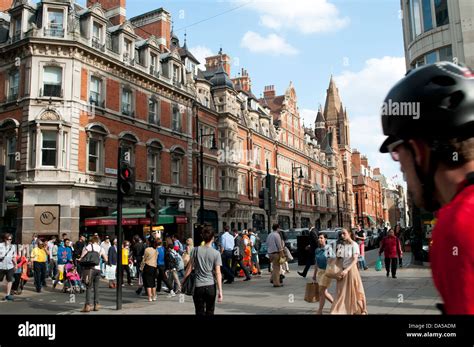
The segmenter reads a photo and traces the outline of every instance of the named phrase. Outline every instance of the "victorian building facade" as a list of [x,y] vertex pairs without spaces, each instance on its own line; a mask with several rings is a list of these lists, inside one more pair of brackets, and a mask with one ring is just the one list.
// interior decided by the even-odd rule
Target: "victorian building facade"
[[[180,218],[174,220],[181,237],[190,237],[200,214],[200,169],[203,164],[205,205],[204,218],[220,232],[226,225],[240,229],[252,227],[263,229],[266,214],[258,205],[258,193],[262,189],[267,171],[276,176],[277,211],[270,222],[279,222],[284,230],[291,227],[294,204],[297,227],[315,226],[320,229],[353,225],[354,202],[348,115],[342,104],[335,83],[331,77],[324,107],[319,110],[314,129],[301,126],[295,87],[291,82],[282,95],[277,95],[274,86],[266,86],[261,99],[253,94],[250,76],[245,69],[232,78],[229,56],[223,52],[207,58],[204,71],[198,69],[199,62],[171,30],[171,14],[161,8],[127,20],[124,0],[89,0],[85,8],[69,0],[43,0],[37,3],[24,0],[2,2],[0,22],[0,161],[15,178],[14,183],[19,199],[9,203],[2,225],[16,230],[18,241],[27,242],[34,233],[46,236],[66,233],[75,239],[80,232],[115,232],[109,218],[116,208],[117,152],[122,147],[136,170],[136,196],[125,199],[124,206],[135,217],[125,231],[139,233],[148,222],[143,216],[145,206],[150,198],[152,183],[159,188],[161,206],[179,211]],[[295,178],[295,202],[292,201],[292,172]],[[212,150],[213,138],[217,142],[218,150]],[[201,146],[203,150],[203,163],[199,161]]]

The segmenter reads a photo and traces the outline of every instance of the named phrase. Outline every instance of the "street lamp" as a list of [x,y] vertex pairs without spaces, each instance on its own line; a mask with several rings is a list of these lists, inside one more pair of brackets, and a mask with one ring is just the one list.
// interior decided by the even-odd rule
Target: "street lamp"
[[201,227],[204,226],[204,161],[203,163],[204,153],[203,138],[211,136],[212,138],[212,144],[210,150],[218,150],[215,138],[215,134],[203,134],[203,129],[200,129],[200,134],[198,137],[198,141],[200,148],[200,213],[199,220]]
[[293,228],[296,228],[296,209],[295,196],[294,177],[294,171],[299,169],[300,171],[298,178],[298,179],[302,179],[304,178],[302,170],[302,167],[295,167],[293,163],[292,164],[292,173],[291,171],[292,179],[292,190],[293,210]]
[[336,184],[336,188],[337,202],[337,206],[338,222],[340,227],[343,227],[343,218],[341,219],[340,205],[339,202],[339,187],[342,187],[342,192],[345,192],[344,183],[338,184],[337,182]]

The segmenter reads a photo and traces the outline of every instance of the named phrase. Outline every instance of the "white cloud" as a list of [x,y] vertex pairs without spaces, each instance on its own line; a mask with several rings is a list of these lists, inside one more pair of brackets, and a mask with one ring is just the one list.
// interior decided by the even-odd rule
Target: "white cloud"
[[252,31],[247,31],[244,35],[241,41],[241,46],[248,49],[252,52],[257,53],[266,53],[274,55],[294,55],[298,54],[298,50],[285,41],[285,39],[280,36],[276,34],[270,34],[265,37],[259,34]]
[[303,125],[303,124],[307,127],[309,127],[314,128],[314,124],[317,116],[317,112],[316,110],[306,109],[301,109],[300,112],[301,125]]
[[384,99],[391,87],[399,80],[403,77],[406,71],[405,60],[403,57],[386,57],[380,58],[375,58],[367,60],[364,67],[359,71],[343,71],[343,73],[334,77],[337,86],[343,103],[347,110],[350,121],[351,141],[351,146],[358,149],[361,153],[367,155],[369,160],[369,164],[372,168],[376,167],[380,167],[382,171],[387,177],[391,177],[399,173],[399,164],[393,162],[389,155],[379,153],[378,150],[385,137],[382,131],[380,116],[380,109]]
[[260,24],[271,29],[280,29],[285,28],[296,29],[305,34],[337,31],[346,27],[350,21],[348,17],[342,17],[339,12],[338,8],[327,0],[253,0],[249,4],[247,0],[238,0],[242,3],[248,3],[246,6],[256,11],[260,14]]
[[214,54],[210,48],[203,46],[199,45],[189,49],[189,50],[196,58],[200,63],[199,67],[203,70],[205,69],[205,58],[208,57],[216,55]]

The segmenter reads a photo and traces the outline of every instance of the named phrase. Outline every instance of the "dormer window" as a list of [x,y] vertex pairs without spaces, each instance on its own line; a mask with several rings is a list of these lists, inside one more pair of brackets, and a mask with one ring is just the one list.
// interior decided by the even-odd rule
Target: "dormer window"
[[150,74],[157,76],[158,72],[159,72],[158,57],[156,54],[151,53],[150,56]]
[[49,9],[48,12],[48,27],[45,31],[45,35],[47,36],[58,37],[64,37],[64,11],[60,9]]
[[13,34],[12,37],[12,41],[15,42],[21,39],[22,29],[22,20],[21,16],[19,16],[12,19],[12,30]]
[[130,63],[132,60],[132,42],[126,39],[124,39],[124,46],[123,61],[126,63]]
[[180,82],[180,78],[179,74],[180,76],[179,66],[175,65],[173,65],[173,78],[172,76],[173,82],[178,83]]
[[104,50],[104,48],[105,48],[103,43],[104,39],[103,30],[104,27],[100,24],[96,22],[93,22],[92,31],[92,47],[96,49],[99,49]]

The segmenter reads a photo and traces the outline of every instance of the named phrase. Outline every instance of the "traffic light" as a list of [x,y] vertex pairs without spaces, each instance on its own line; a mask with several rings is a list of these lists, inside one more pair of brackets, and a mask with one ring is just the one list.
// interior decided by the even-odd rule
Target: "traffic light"
[[0,217],[4,217],[7,205],[7,203],[17,199],[17,195],[15,191],[15,185],[10,182],[15,180],[15,175],[7,175],[7,171],[5,166],[0,166]]
[[274,175],[267,174],[265,181],[266,185],[267,190],[268,188],[269,204],[269,208],[271,216],[276,214],[276,179]]
[[126,161],[122,161],[120,165],[120,169],[118,177],[118,187],[121,193],[126,196],[130,196],[135,194],[135,176],[134,171],[130,164]]
[[146,208],[146,218],[147,218],[151,219],[152,223],[153,225],[156,217],[156,204],[154,200],[152,199],[147,203]]
[[259,193],[259,207],[265,210],[266,212],[269,208],[269,191],[267,188],[263,188]]

